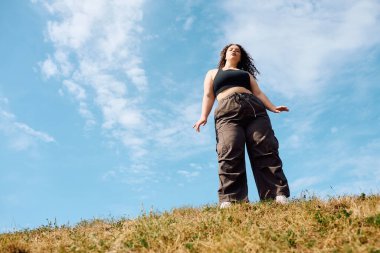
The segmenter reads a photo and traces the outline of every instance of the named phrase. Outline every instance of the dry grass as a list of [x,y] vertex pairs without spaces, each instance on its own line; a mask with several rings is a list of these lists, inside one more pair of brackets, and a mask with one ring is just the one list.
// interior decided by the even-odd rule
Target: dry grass
[[238,204],[228,209],[221,210],[214,206],[207,206],[200,208],[182,208],[160,214],[154,213],[143,215],[133,220],[102,220],[84,221],[74,227],[60,227],[50,224],[37,229],[5,234],[0,234],[0,252],[137,252],[365,252],[380,253],[380,195],[362,196],[347,196],[335,198],[325,201],[315,198],[300,200],[294,200],[288,205],[281,205],[271,202],[263,202],[251,204]]

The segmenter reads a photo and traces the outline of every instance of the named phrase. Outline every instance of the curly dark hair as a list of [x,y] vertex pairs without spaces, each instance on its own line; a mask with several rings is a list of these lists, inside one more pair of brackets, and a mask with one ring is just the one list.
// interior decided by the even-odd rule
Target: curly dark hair
[[241,54],[241,58],[238,64],[237,68],[249,72],[256,79],[257,79],[257,75],[261,74],[260,73],[255,66],[252,58],[242,46],[238,44],[232,43],[227,45],[226,45],[222,50],[220,54],[220,60],[218,66],[219,70],[225,66],[226,61],[225,59],[227,50],[230,46],[235,45],[239,47],[240,49]]

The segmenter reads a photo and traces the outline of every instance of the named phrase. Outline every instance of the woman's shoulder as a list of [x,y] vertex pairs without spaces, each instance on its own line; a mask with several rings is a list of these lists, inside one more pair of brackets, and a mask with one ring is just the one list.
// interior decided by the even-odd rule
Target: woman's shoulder
[[208,70],[207,74],[208,73],[213,74],[216,74],[218,70],[217,68],[213,69]]
[[210,75],[213,81],[218,71],[218,69],[216,68],[214,69],[212,69],[208,70],[207,75]]

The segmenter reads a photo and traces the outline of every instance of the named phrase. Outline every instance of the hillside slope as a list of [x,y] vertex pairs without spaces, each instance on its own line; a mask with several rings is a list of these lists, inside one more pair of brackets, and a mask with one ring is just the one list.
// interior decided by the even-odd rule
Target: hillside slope
[[317,198],[291,201],[289,205],[280,205],[273,202],[263,202],[248,204],[237,204],[230,208],[221,210],[214,205],[197,208],[182,208],[163,213],[151,213],[132,220],[123,219],[119,220],[100,220],[84,221],[73,227],[59,227],[52,224],[35,229],[0,235],[0,252],[365,252],[380,253],[380,195],[362,196],[345,196],[323,201]]

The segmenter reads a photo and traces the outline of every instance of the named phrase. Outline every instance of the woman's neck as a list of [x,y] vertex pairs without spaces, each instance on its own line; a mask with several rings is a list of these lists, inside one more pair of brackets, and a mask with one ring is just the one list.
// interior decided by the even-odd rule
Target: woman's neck
[[236,69],[237,68],[237,64],[232,63],[227,61],[224,66],[223,68],[226,69],[232,69],[230,68]]

